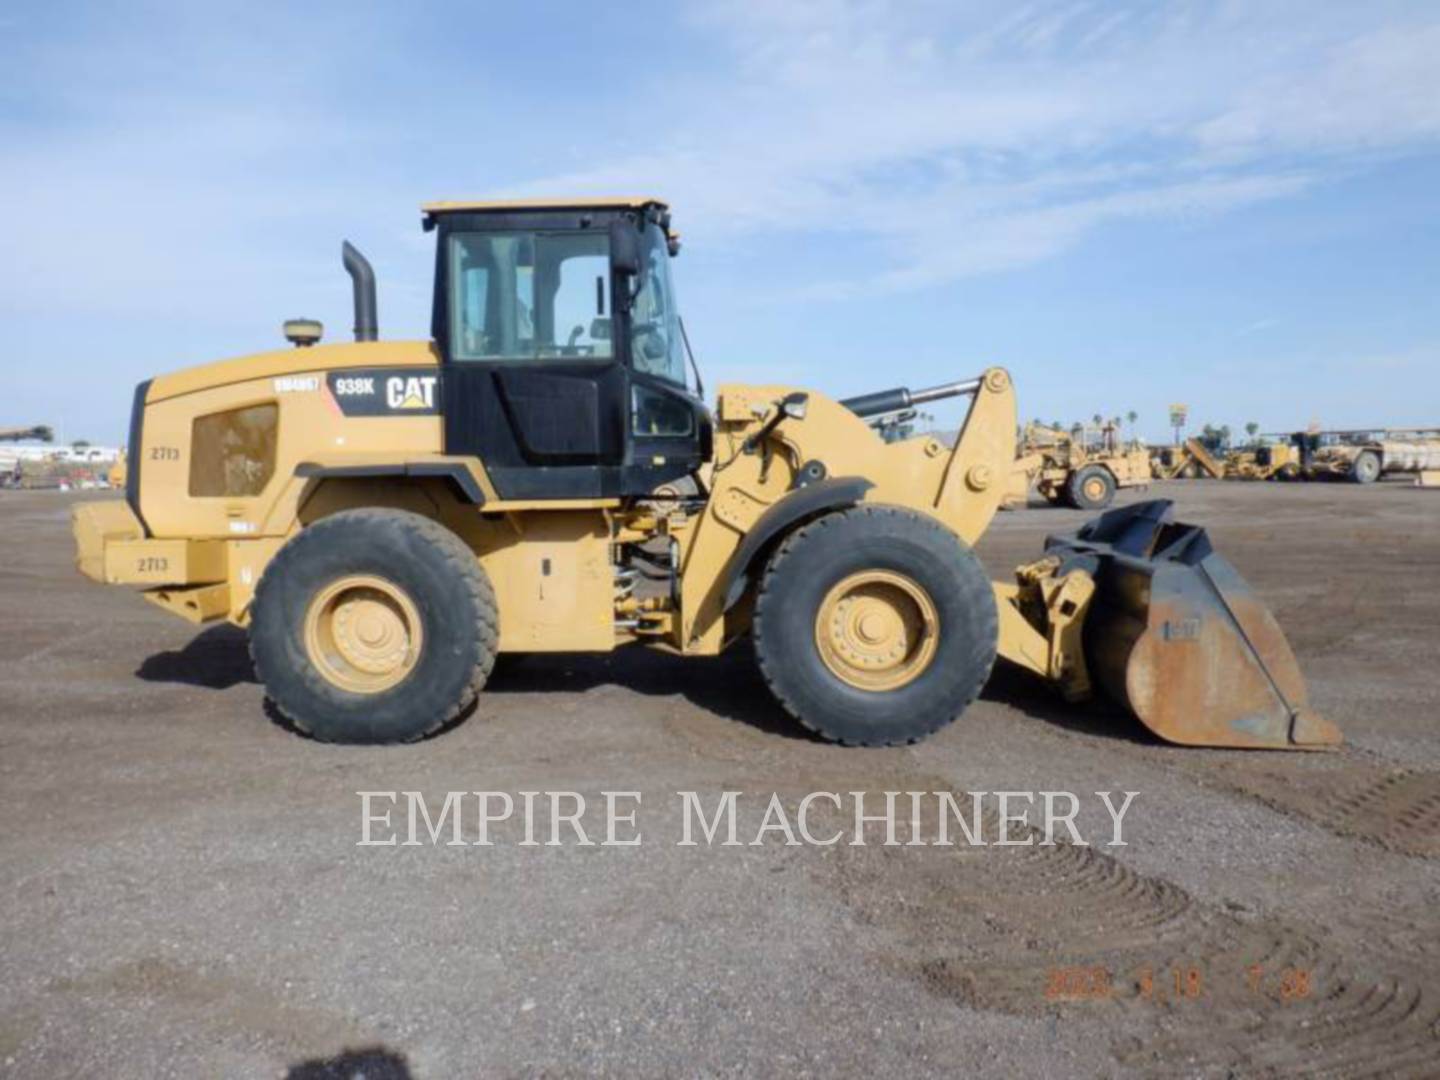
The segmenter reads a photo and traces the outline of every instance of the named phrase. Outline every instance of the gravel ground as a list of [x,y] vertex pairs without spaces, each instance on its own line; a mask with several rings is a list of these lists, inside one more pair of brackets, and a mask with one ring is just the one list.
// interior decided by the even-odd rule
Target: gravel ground
[[[0,1074],[29,1077],[441,1077],[546,1073],[672,1074],[1433,1075],[1440,1057],[1440,575],[1440,494],[1390,482],[1373,486],[1186,483],[1155,485],[1211,534],[1285,626],[1319,707],[1349,739],[1338,753],[1287,754],[1186,750],[1156,744],[1111,706],[1068,707],[1019,673],[1002,669],[962,720],[916,748],[844,751],[806,738],[771,701],[744,651],[708,662],[629,650],[609,657],[503,657],[474,717],[441,737],[407,748],[345,748],[307,742],[269,720],[238,630],[188,627],[123,590],[90,585],[71,568],[67,495],[0,492],[0,785],[9,822],[0,841]],[[787,846],[777,831],[750,845],[772,794],[792,812],[808,791],[867,791],[874,812],[888,791],[1074,791],[1083,797],[1077,827],[1092,846],[883,847],[873,826],[865,846]],[[602,791],[640,791],[640,846],[527,845],[516,818],[492,826],[493,846],[361,846],[361,791],[421,791],[435,810],[450,791],[580,791],[591,805],[581,824],[604,835]],[[1076,526],[1082,514],[1036,507],[1000,516],[980,550],[995,576],[1034,556],[1045,533]],[[723,791],[740,791],[740,846],[682,845],[682,790],[713,808]],[[1117,848],[1098,791],[1138,791]],[[848,825],[848,812],[820,802],[810,824],[820,838]]]

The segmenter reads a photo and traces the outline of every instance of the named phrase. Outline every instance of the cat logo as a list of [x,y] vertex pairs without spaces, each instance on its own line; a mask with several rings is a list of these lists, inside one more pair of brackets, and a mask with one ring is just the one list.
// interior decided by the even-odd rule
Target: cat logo
[[417,374],[413,368],[377,368],[359,369],[349,368],[327,374],[327,385],[331,405],[343,415],[350,417],[407,417],[421,415],[438,415],[441,392],[439,374]]
[[390,377],[386,383],[386,401],[389,408],[403,410],[429,410],[435,407],[434,393],[437,377],[433,376],[418,376],[400,377]]

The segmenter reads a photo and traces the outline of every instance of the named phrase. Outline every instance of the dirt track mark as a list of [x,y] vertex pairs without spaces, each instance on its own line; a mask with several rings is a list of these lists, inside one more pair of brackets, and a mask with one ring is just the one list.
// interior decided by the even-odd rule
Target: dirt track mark
[[1337,809],[1336,828],[1343,833],[1369,839],[1388,849],[1429,857],[1440,855],[1440,773],[1432,771],[1398,771],[1372,786],[1341,801]]
[[[1334,753],[1298,755],[1292,753],[1175,751],[1173,747],[1116,741],[1106,750],[1162,769],[1185,782],[1222,789],[1251,799],[1283,815],[1296,815],[1338,836],[1365,842],[1387,851],[1420,858],[1440,858],[1440,770],[1404,767],[1370,750],[1349,745]],[[1047,731],[1063,742],[1090,741],[1092,735],[1053,727]]]
[[1361,840],[1392,852],[1423,858],[1440,857],[1440,772],[1380,765],[1361,760],[1350,760],[1331,770],[1303,775],[1270,767],[1230,769],[1219,780],[1233,792],[1251,797],[1280,812],[1297,814],[1340,836]]
[[[1197,901],[1177,885],[1136,871],[1096,847],[1061,846],[938,850],[875,848],[841,851],[841,897],[862,922],[895,936],[879,959],[883,965],[910,975],[935,994],[972,1009],[1022,1015],[1105,1018],[1119,1033],[1111,1050],[1123,1066],[1162,1069],[1183,1061],[1203,1071],[1238,1067],[1248,1075],[1426,1075],[1440,1057],[1440,999],[1421,989],[1425,974],[1339,950],[1320,937],[1271,916],[1252,918]],[[1079,993],[1056,987],[1056,973],[1064,970],[1104,974]],[[1145,1039],[1125,1033],[1130,1018],[1150,1021]]]
[[1369,961],[1334,950],[1314,937],[1270,919],[1247,925],[1228,918],[1220,933],[1203,947],[1217,950],[1204,959],[1205,982],[1211,990],[1193,1001],[1172,1001],[1170,1007],[1176,1024],[1168,1035],[1146,1045],[1121,1050],[1117,1056],[1127,1065],[1161,1068],[1166,1062],[1193,1061],[1208,1067],[1239,1067],[1246,1075],[1369,1076],[1430,1076],[1440,1052],[1440,1003],[1422,987],[1423,973],[1416,971],[1382,971]]

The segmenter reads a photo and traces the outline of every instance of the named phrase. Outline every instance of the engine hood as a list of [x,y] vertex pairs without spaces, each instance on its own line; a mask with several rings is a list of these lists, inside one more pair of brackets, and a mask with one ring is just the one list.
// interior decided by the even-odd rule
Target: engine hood
[[252,380],[300,373],[364,367],[395,366],[439,366],[439,355],[431,341],[379,341],[349,343],[301,348],[290,348],[254,354],[191,367],[156,377],[151,383],[145,401],[152,403],[194,392]]

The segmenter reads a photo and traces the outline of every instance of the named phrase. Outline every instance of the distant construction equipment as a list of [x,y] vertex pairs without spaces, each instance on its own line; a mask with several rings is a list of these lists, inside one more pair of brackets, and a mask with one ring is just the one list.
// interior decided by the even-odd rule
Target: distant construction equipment
[[0,428],[0,441],[10,441],[33,440],[48,443],[53,442],[53,429],[47,425],[36,425],[28,427],[20,427]]
[[1300,453],[1299,472],[1305,479],[1342,479],[1362,484],[1373,483],[1383,475],[1394,473],[1419,473],[1440,469],[1440,428],[1302,432],[1291,436]]
[[1425,486],[1424,472],[1440,473],[1440,428],[1313,430],[1283,434],[1262,435],[1249,445],[1225,449],[1194,436],[1178,446],[1155,447],[1151,451],[1151,466],[1156,479],[1309,480],[1343,480],[1369,485],[1387,474],[1416,474],[1418,484]]
[[1216,479],[1225,479],[1226,471],[1224,461],[1216,456],[1197,438],[1191,437],[1179,446],[1156,447],[1150,451],[1150,466],[1156,479],[1191,479],[1205,477]]
[[119,454],[117,450],[80,441],[70,445],[29,445],[33,443],[50,444],[54,443],[54,431],[49,425],[33,425],[22,427],[0,427],[0,488],[47,488],[67,490],[72,488],[106,486],[106,470]]
[[1297,448],[1290,442],[1262,442],[1251,446],[1230,450],[1225,456],[1225,467],[1224,478],[1246,480],[1292,480],[1300,478],[1300,456]]
[[1053,426],[1030,423],[1023,430],[1017,459],[1012,471],[1007,503],[1024,505],[1031,484],[1050,504],[1090,510],[1103,509],[1111,503],[1117,489],[1147,485],[1152,478],[1150,452],[1137,441],[1126,442],[1121,439],[1115,423],[1104,424],[1096,435],[1088,436],[1084,427],[1070,433]]

